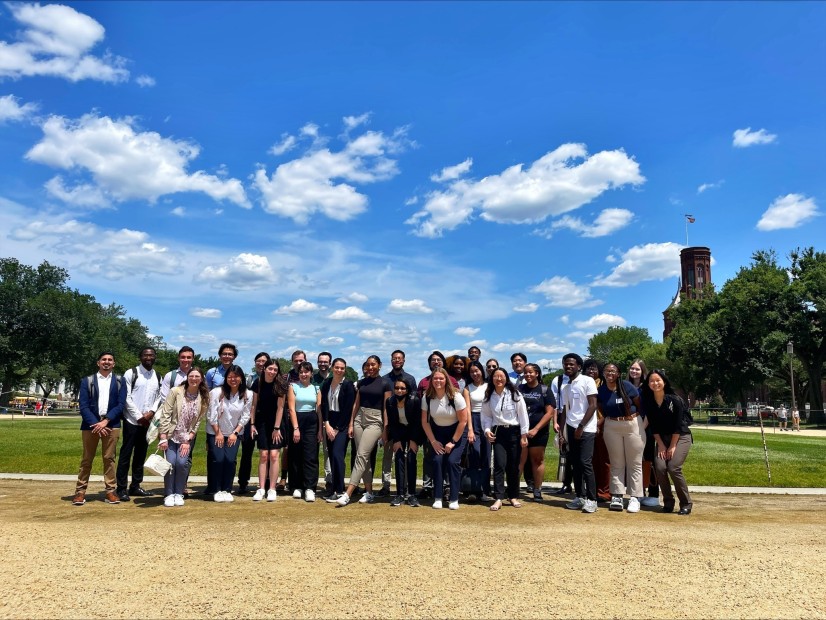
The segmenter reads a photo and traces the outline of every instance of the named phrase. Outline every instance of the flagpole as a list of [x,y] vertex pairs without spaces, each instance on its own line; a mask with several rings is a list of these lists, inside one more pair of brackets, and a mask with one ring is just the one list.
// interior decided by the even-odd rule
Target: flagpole
[[686,243],[686,247],[689,247],[688,228],[688,217],[686,214],[684,218],[685,222],[685,229]]

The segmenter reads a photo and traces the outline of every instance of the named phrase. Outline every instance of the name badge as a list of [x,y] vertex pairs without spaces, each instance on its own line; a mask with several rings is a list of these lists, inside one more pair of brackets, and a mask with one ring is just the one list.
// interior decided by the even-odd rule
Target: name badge
[[623,399],[620,397],[621,398],[616,398],[615,402],[618,404],[622,404],[623,403]]

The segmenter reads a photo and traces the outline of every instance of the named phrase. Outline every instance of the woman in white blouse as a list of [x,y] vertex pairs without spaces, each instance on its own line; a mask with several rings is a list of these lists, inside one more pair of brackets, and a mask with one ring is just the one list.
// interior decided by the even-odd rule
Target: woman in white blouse
[[457,510],[459,506],[458,498],[460,489],[461,471],[460,460],[466,444],[466,430],[468,419],[468,409],[464,398],[452,385],[448,371],[441,367],[436,367],[430,377],[430,382],[422,402],[422,426],[426,436],[433,449],[433,462],[432,475],[434,482],[434,509],[442,509],[444,471],[447,470],[450,486],[449,510]]
[[247,392],[244,372],[238,365],[232,365],[226,370],[224,384],[210,391],[210,406],[208,416],[209,427],[213,432],[208,437],[214,458],[214,478],[217,482],[219,490],[214,496],[215,502],[230,502],[234,501],[231,491],[235,473],[238,450],[240,445],[239,437],[250,418],[251,400]]
[[482,425],[486,438],[493,447],[494,459],[494,495],[496,500],[489,509],[496,512],[501,508],[505,495],[505,480],[507,480],[507,495],[509,502],[514,508],[523,506],[519,500],[519,467],[521,450],[527,449],[528,443],[527,435],[529,428],[529,421],[524,398],[513,385],[507,373],[499,367],[493,372],[488,384],[481,412]]

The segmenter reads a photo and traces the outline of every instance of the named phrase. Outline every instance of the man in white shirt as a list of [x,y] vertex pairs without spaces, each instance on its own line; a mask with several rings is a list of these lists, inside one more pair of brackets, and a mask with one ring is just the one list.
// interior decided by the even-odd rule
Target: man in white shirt
[[[153,369],[156,359],[156,350],[151,347],[145,347],[141,352],[139,357],[141,364],[126,371],[123,376],[127,392],[122,429],[122,440],[117,469],[117,486],[116,493],[121,501],[130,501],[130,495],[144,497],[153,495],[141,487],[143,479],[143,465],[145,461],[148,447],[146,436],[148,426],[160,405],[160,396],[161,376]],[[132,471],[132,480],[127,494],[127,486],[130,463]]]
[[509,375],[515,387],[518,388],[521,383],[524,382],[524,368],[528,361],[526,355],[520,352],[518,352],[511,355],[510,359],[512,366],[512,371]]
[[[563,370],[570,382],[562,386],[561,395],[566,414],[566,437],[569,448],[568,458],[573,464],[573,479],[576,497],[565,507],[574,510],[581,510],[587,513],[593,513],[597,511],[596,481],[592,463],[597,427],[597,388],[593,378],[581,374],[583,359],[575,353],[568,353],[562,359]],[[585,486],[583,495],[583,481]]]
[[195,352],[190,346],[184,346],[179,350],[178,357],[179,367],[169,372],[164,375],[160,390],[160,402],[164,403],[171,389],[185,382],[187,376],[193,365]]

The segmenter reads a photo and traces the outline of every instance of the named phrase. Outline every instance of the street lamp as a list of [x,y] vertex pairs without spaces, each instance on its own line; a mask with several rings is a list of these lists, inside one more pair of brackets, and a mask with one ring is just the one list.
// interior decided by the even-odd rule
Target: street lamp
[[791,402],[792,415],[796,408],[795,397],[794,385],[793,364],[793,356],[794,352],[793,345],[792,341],[789,341],[786,346],[789,357],[790,369],[791,398],[792,404]]

